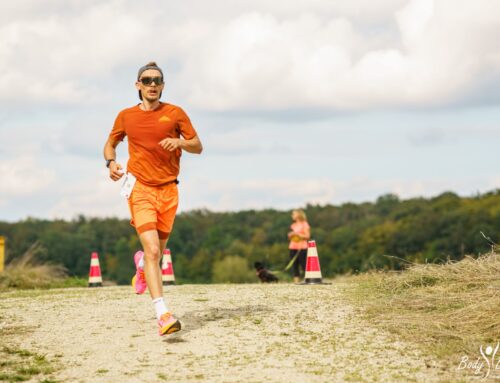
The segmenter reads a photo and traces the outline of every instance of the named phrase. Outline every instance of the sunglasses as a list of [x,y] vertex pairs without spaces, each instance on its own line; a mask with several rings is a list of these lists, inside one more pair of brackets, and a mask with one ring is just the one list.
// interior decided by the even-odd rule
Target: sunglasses
[[142,77],[139,81],[144,85],[148,86],[152,84],[153,82],[157,85],[162,85],[163,83],[163,78],[161,77]]

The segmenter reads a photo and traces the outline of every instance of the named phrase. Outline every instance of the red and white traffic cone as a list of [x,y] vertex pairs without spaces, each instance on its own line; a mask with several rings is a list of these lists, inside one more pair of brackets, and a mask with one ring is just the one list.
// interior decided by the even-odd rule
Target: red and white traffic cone
[[164,249],[163,253],[162,262],[162,283],[164,286],[167,285],[174,285],[175,283],[175,279],[172,260],[170,249]]
[[93,252],[91,256],[89,275],[88,287],[102,287],[102,279],[100,266],[97,252]]
[[310,240],[308,243],[308,247],[306,265],[305,276],[303,284],[323,284],[322,280],[322,276],[320,266],[319,259],[317,251],[316,244],[314,240]]

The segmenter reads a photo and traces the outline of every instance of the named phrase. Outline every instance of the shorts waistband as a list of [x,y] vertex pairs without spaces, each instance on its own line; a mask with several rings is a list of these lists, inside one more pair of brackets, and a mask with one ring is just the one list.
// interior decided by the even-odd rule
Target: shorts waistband
[[160,186],[165,186],[173,183],[178,184],[179,184],[179,180],[178,179],[174,179],[174,180],[166,182],[166,183],[159,185]]
[[179,184],[179,180],[178,179],[174,179],[174,180],[169,181],[159,185],[149,185],[144,183],[139,180],[136,182],[145,187],[154,188],[162,188],[169,185],[174,184]]

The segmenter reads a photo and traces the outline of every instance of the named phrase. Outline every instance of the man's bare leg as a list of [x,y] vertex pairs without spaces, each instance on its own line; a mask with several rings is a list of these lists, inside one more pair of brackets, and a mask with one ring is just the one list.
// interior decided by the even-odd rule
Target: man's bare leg
[[165,242],[167,241],[160,241],[157,230],[150,230],[141,233],[139,237],[144,251],[144,269],[146,280],[152,299],[155,299],[163,296],[163,292],[160,266],[159,264],[163,250],[161,242]]
[[140,240],[144,250],[144,271],[147,283],[155,309],[160,329],[160,335],[164,335],[179,331],[181,328],[181,324],[168,310],[163,297],[163,288],[162,284],[161,271],[159,263],[168,238],[160,240],[157,230],[151,230],[140,234]]
[[168,241],[168,237],[164,239],[160,239],[160,250],[162,253],[163,255],[163,251],[166,247],[166,245]]
[[[166,247],[167,241],[168,241],[168,237],[165,239],[160,239],[160,254],[161,252],[160,258],[160,262],[162,261],[163,255],[163,251]],[[160,267],[160,281],[163,286],[163,282],[162,278],[163,278],[161,266]]]

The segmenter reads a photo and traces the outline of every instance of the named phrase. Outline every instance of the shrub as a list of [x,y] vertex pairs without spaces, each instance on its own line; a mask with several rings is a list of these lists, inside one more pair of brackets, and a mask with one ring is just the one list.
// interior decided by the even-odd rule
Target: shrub
[[257,278],[255,274],[249,267],[246,259],[239,256],[227,256],[221,260],[215,262],[213,267],[212,278],[213,282],[218,283],[241,283],[256,282]]
[[25,289],[42,288],[47,288],[60,283],[66,278],[66,271],[63,266],[51,264],[41,264],[36,259],[37,255],[41,253],[43,249],[36,242],[20,257],[15,259],[9,263],[2,274],[0,274],[0,289],[13,288]]

